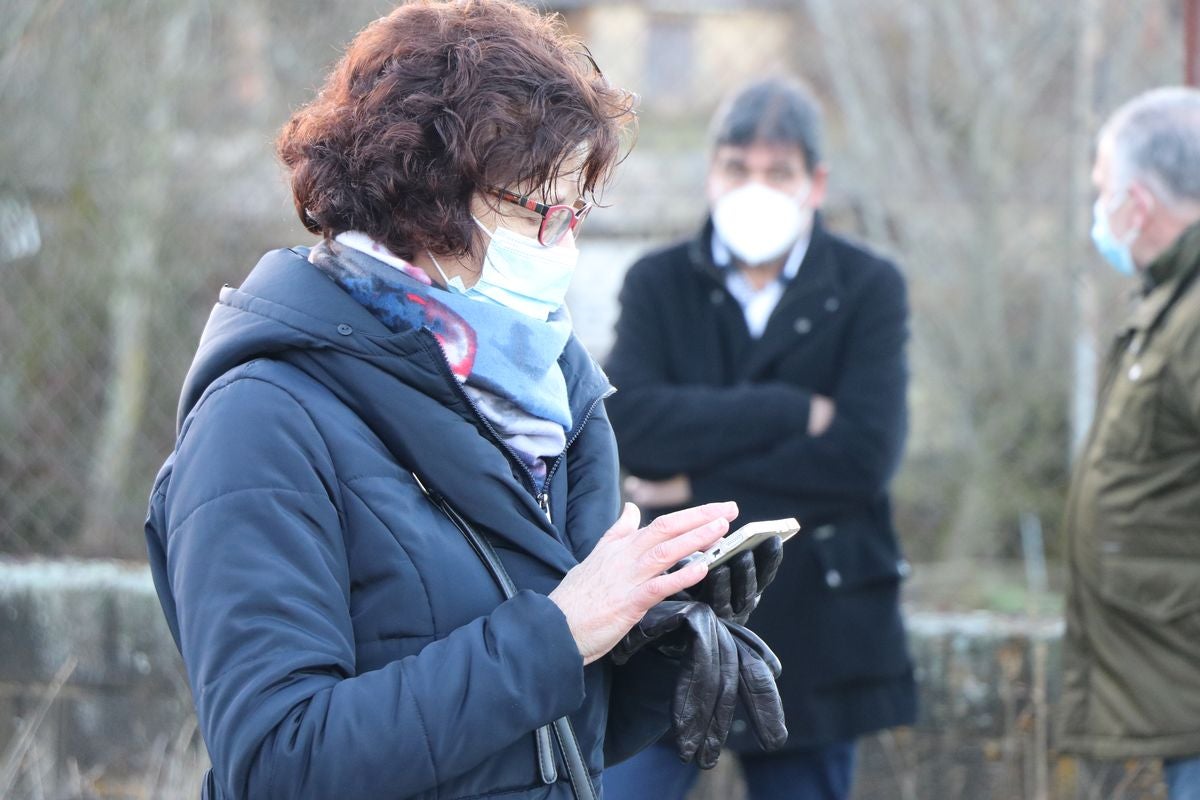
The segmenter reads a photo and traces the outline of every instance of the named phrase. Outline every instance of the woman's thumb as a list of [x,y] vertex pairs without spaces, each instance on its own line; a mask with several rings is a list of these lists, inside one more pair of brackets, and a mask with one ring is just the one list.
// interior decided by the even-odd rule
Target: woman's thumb
[[640,527],[641,513],[637,505],[631,502],[626,502],[623,507],[620,516],[610,529],[610,533],[620,538],[633,534]]

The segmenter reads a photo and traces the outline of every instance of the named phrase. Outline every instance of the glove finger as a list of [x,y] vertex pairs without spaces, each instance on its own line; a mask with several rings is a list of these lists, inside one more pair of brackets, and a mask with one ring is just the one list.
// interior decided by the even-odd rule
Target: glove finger
[[726,564],[711,570],[702,583],[701,600],[711,606],[717,617],[731,617],[734,613],[732,605],[732,573],[731,564]]
[[720,659],[720,680],[719,691],[705,735],[704,741],[697,754],[697,764],[703,769],[709,769],[716,765],[730,729],[737,704],[739,681],[739,654],[735,640],[719,619],[713,618],[713,623],[716,627],[716,639],[719,645]]
[[644,633],[650,640],[673,633],[685,625],[687,613],[692,603],[667,600],[659,602],[648,610],[636,627]]
[[730,575],[730,598],[729,605],[731,613],[722,615],[718,609],[718,615],[725,619],[743,620],[747,618],[757,603],[758,589],[758,581],[756,575],[756,561],[754,552],[748,551],[735,556],[728,564]]
[[743,645],[751,649],[768,667],[773,677],[778,678],[782,671],[782,664],[769,646],[760,637],[747,627],[727,620],[725,625],[736,639]]
[[719,688],[720,653],[715,627],[707,622],[714,618],[710,607],[700,604],[693,604],[684,616],[694,638],[676,687],[672,705],[672,719],[679,758],[686,763],[691,762],[703,741]]
[[697,678],[697,660],[705,657],[703,653],[704,648],[698,642],[694,642],[692,649],[683,661],[675,687],[671,707],[672,727],[680,760],[685,763],[689,763],[696,748],[692,741],[696,738],[693,724],[694,710],[692,694],[695,689],[694,684]]
[[762,594],[775,578],[783,558],[783,540],[777,536],[772,536],[754,549],[757,583],[756,591],[758,595]]
[[619,665],[625,664],[646,644],[660,639],[678,630],[684,622],[686,611],[690,607],[688,603],[673,601],[661,601],[649,609],[643,617],[618,643],[611,652],[610,656],[614,664]]
[[774,676],[766,663],[745,643],[736,639],[739,658],[739,673],[738,692],[752,730],[760,746],[766,751],[772,751],[782,746],[788,738],[783,708]]
[[624,665],[646,644],[650,641],[636,626],[620,640],[610,653],[610,658],[615,665]]

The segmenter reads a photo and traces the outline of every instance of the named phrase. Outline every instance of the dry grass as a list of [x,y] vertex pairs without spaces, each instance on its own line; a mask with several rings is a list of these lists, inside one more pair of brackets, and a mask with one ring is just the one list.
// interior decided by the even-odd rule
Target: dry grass
[[0,798],[7,800],[186,800],[194,800],[198,793],[202,776],[209,765],[194,719],[190,718],[173,737],[161,736],[155,741],[153,756],[146,774],[138,776],[109,776],[102,766],[82,771],[74,758],[56,759],[52,733],[46,730],[45,723],[55,703],[77,666],[77,660],[71,656],[59,669],[30,716],[20,721],[16,732],[0,763]]

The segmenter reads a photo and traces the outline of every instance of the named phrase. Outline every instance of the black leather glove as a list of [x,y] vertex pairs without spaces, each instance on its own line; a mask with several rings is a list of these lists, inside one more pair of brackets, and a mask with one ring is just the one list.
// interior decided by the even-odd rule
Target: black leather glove
[[778,536],[772,536],[751,551],[740,553],[725,564],[711,570],[701,582],[677,597],[684,600],[695,600],[709,604],[720,618],[744,625],[757,605],[761,594],[774,579],[783,557],[783,542]]
[[673,695],[671,709],[672,727],[680,759],[686,763],[695,760],[705,770],[714,766],[732,723],[738,695],[738,649],[733,636],[708,605],[694,601],[667,600],[656,604],[610,653],[615,664],[623,664],[643,647],[652,642],[655,649],[679,660],[681,667]]
[[700,602],[668,600],[655,605],[610,653],[615,664],[624,664],[633,654],[651,642],[656,649],[682,662],[672,701],[672,727],[680,759],[686,763],[694,759],[701,768],[708,769],[716,764],[731,725],[737,701],[740,696],[756,735],[766,749],[776,749],[786,738],[782,708],[774,680],[781,668],[778,660],[762,640],[740,625],[719,619],[709,605]]
[[750,726],[760,746],[768,752],[778,749],[786,742],[788,735],[784,713],[775,680],[781,674],[782,666],[778,659],[763,640],[744,626],[728,621],[722,622],[733,636],[739,657],[738,692]]

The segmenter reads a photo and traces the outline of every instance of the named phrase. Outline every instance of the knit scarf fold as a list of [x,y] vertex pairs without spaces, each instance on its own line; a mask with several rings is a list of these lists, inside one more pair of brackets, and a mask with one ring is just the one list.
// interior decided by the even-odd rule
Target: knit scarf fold
[[394,333],[423,328],[434,334],[453,372],[479,411],[506,444],[516,452],[535,480],[545,479],[545,460],[555,457],[565,448],[566,435],[572,424],[567,387],[558,360],[571,334],[571,321],[564,306],[543,322],[508,308],[482,303],[435,286],[423,270],[401,260],[362,234],[350,233],[316,244],[308,259]]

